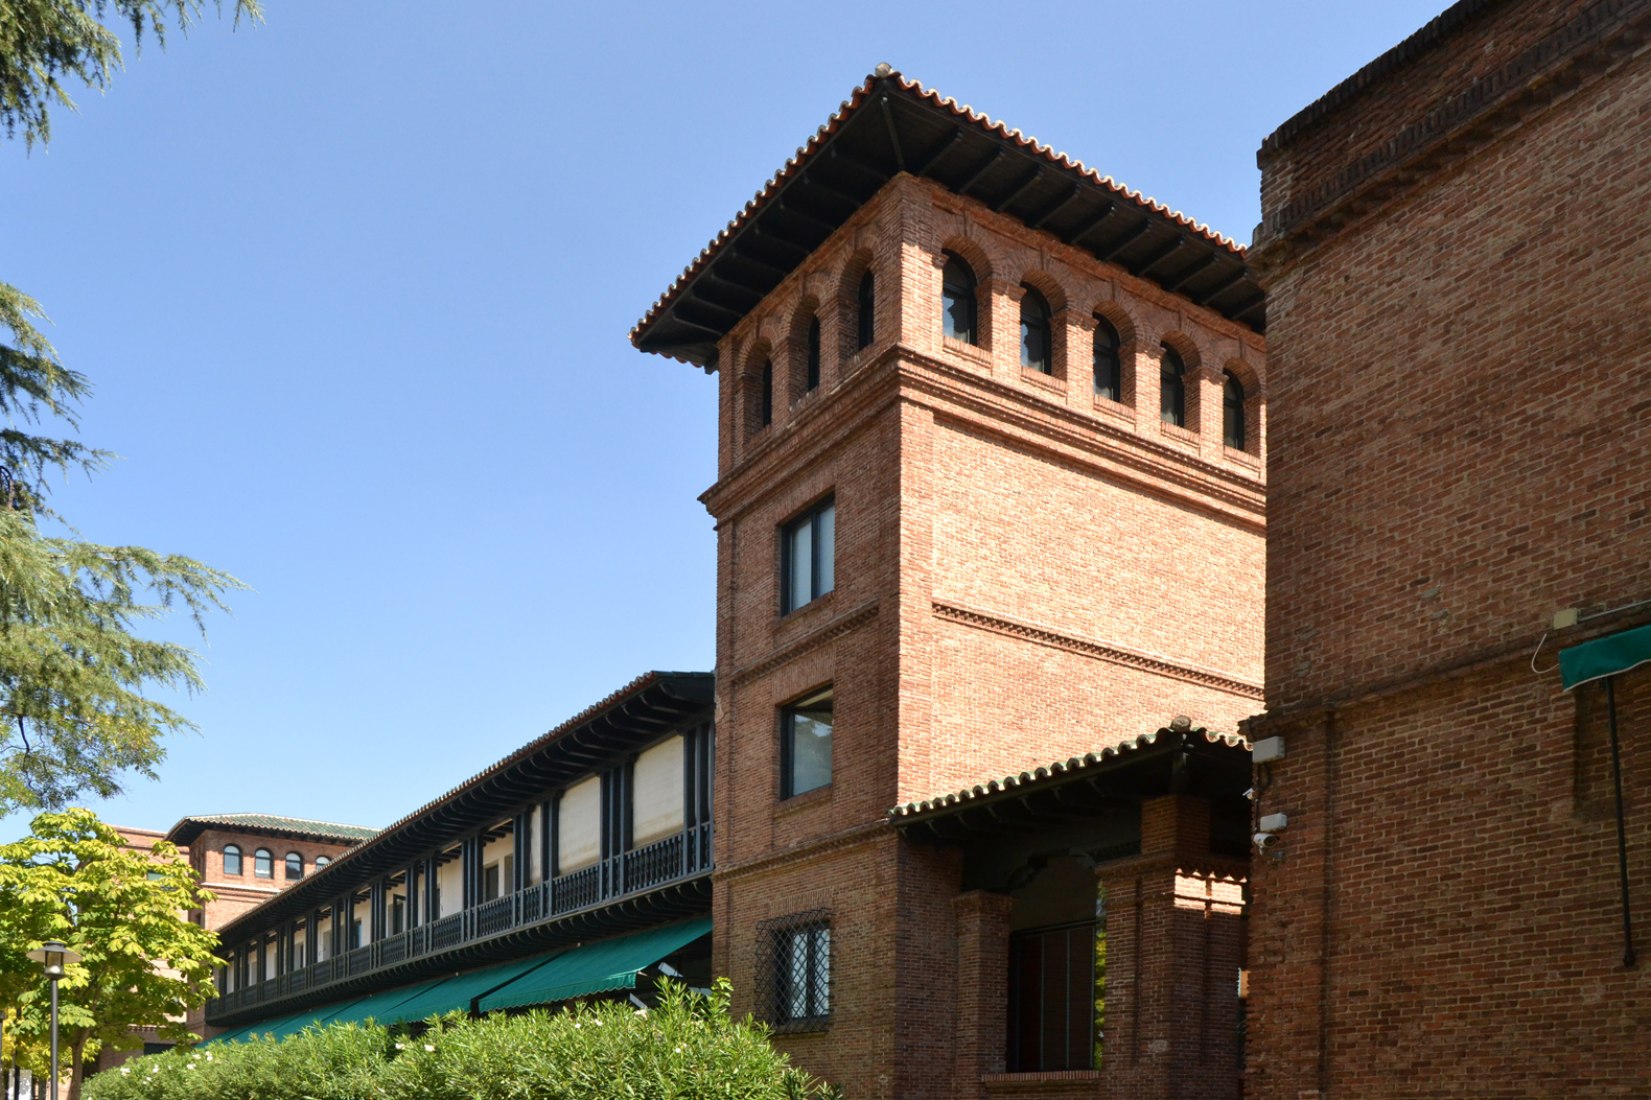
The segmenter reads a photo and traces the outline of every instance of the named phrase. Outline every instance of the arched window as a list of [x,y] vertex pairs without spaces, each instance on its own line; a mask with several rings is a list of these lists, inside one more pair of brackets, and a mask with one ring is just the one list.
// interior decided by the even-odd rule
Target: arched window
[[1242,451],[1246,445],[1245,422],[1244,418],[1245,396],[1243,385],[1230,370],[1225,373],[1223,392],[1223,436],[1225,446]]
[[977,315],[977,283],[975,275],[968,263],[959,256],[948,252],[942,276],[942,332],[947,337],[971,344],[978,344]]
[[760,421],[760,426],[766,426],[772,423],[773,403],[773,369],[771,360],[765,360],[761,368],[759,381]]
[[236,844],[226,844],[223,849],[223,874],[239,876],[243,874],[242,859],[242,851]]
[[1121,359],[1120,354],[1121,342],[1117,330],[1104,318],[1097,317],[1093,348],[1094,394],[1115,401],[1122,401]]
[[1185,428],[1186,420],[1185,365],[1178,353],[1166,342],[1162,347],[1160,384],[1161,388],[1161,421]]
[[1023,285],[1023,294],[1020,305],[1021,351],[1021,365],[1047,374],[1052,372],[1051,331],[1051,311],[1047,301],[1041,293],[1032,287]]
[[272,853],[268,849],[260,848],[254,851],[254,874],[256,878],[274,878]]
[[318,870],[330,864],[331,861],[329,857],[322,855],[324,856],[318,856],[314,861],[314,867]]
[[873,273],[868,269],[862,276],[859,283],[856,297],[857,309],[857,349],[864,349],[872,343],[875,330],[875,286]]
[[805,392],[813,391],[820,383],[821,346],[821,327],[818,317],[814,317],[810,322],[807,332],[805,375]]
[[304,863],[302,855],[296,852],[289,852],[285,858],[285,878],[290,881],[302,879],[304,875]]

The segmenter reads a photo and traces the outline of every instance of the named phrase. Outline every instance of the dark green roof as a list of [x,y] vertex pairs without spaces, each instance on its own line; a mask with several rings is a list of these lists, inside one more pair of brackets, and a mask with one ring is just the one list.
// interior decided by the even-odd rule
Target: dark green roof
[[379,832],[377,828],[258,813],[228,813],[189,816],[182,819],[168,832],[166,839],[176,844],[186,845],[202,832],[213,827],[275,834],[285,836],[355,843],[371,838]]

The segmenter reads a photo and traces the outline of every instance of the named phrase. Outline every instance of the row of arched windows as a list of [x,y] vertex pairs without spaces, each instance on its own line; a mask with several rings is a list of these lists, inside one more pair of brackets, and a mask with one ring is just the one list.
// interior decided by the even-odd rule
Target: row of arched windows
[[[856,350],[862,350],[873,342],[875,327],[875,276],[867,269],[858,281],[855,297],[855,318]],[[801,392],[792,394],[795,399],[818,388],[821,378],[822,342],[820,318],[816,315],[810,318],[806,333]],[[756,414],[751,430],[759,430],[773,423],[775,392],[775,372],[772,358],[765,358],[759,368],[756,383],[758,392],[754,403]]]
[[[253,875],[257,878],[274,879],[274,855],[268,848],[258,848],[253,853]],[[222,851],[224,874],[238,876],[244,875],[242,848],[234,844],[226,844]],[[284,861],[284,875],[287,880],[303,879],[305,873],[304,860],[302,854],[295,851],[286,854]],[[325,856],[317,856],[313,864],[317,870],[329,864],[331,860]]]
[[[942,274],[942,333],[947,338],[971,344],[979,344],[978,307],[978,282],[968,262],[955,253],[947,252]],[[1046,297],[1034,287],[1023,283],[1020,304],[1020,347],[1022,367],[1053,374],[1053,314]],[[1121,341],[1117,328],[1098,314],[1093,339],[1093,388],[1096,395],[1116,402],[1123,399]],[[1179,427],[1187,427],[1186,367],[1179,353],[1167,343],[1161,344],[1160,363],[1161,420]],[[1223,386],[1223,444],[1239,451],[1246,447],[1245,407],[1246,395],[1242,382],[1230,371],[1225,371]]]
[[[941,330],[946,339],[978,346],[982,339],[979,312],[979,282],[971,265],[961,256],[947,250],[942,271]],[[1020,357],[1023,368],[1054,374],[1054,316],[1046,295],[1028,284],[1022,284],[1020,303]],[[1097,314],[1093,342],[1093,393],[1117,403],[1124,400],[1122,341],[1114,324]],[[1160,346],[1160,411],[1162,422],[1185,429],[1188,419],[1187,369],[1181,355],[1167,342]],[[1227,447],[1243,451],[1247,443],[1244,384],[1229,370],[1223,378],[1223,442]],[[859,279],[854,300],[854,327],[857,351],[871,345],[875,330],[875,278],[869,269]],[[760,430],[773,422],[775,373],[772,358],[763,358],[755,380],[757,392],[751,406],[750,430]],[[819,316],[812,316],[808,325],[800,394],[793,389],[793,399],[818,388],[821,375],[821,326]]]

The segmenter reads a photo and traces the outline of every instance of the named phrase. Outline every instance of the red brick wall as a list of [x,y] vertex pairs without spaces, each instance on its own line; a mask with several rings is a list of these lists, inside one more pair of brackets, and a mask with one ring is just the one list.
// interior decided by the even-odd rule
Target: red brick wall
[[[1276,858],[1257,857],[1251,929],[1250,1095],[1257,1097],[1645,1096],[1651,1089],[1651,981],[1644,966],[1624,971],[1615,842],[1596,701],[1560,693],[1553,648],[1646,619],[1643,610],[1558,634],[1531,660],[1556,608],[1606,608],[1651,598],[1651,417],[1651,326],[1644,306],[1651,274],[1642,243],[1651,139],[1651,61],[1643,53],[1579,84],[1550,87],[1533,102],[1524,86],[1484,90],[1486,108],[1514,104],[1380,206],[1322,238],[1268,243],[1273,454],[1269,470],[1267,705],[1251,733],[1285,735],[1289,757],[1258,775],[1262,811],[1291,817]],[[1535,28],[1576,16],[1578,4],[1515,3],[1443,46],[1414,76],[1403,69],[1369,94],[1397,114],[1426,111],[1443,82],[1497,69]],[[1626,682],[1624,766],[1634,909],[1651,914],[1651,758],[1644,672]],[[1275,154],[1268,173],[1320,178],[1347,165],[1338,121]],[[1448,80],[1427,65],[1468,55]]]
[[[1002,1041],[961,1031],[953,1010],[957,970],[983,962],[959,957],[955,935],[958,853],[904,845],[885,824],[889,807],[1153,732],[1178,712],[1227,730],[1259,703],[1265,373],[1262,340],[1249,331],[925,182],[903,177],[891,183],[725,339],[720,352],[720,480],[704,497],[719,529],[716,968],[733,976],[740,1010],[758,1005],[757,928],[764,921],[822,907],[835,913],[831,1030],[779,1040],[803,1067],[844,1085],[852,1096],[951,1097],[980,1083],[950,1075]],[[779,526],[830,492],[836,500],[836,591],[789,616],[778,615]],[[780,803],[778,707],[827,682],[836,690],[832,785]],[[940,253],[953,247],[976,263],[991,346],[968,348],[939,338]],[[1034,283],[1056,309],[1056,368],[1050,377],[1020,368],[1017,288]],[[1098,310],[1125,336],[1126,403],[1097,400],[1092,393],[1091,331]],[[1184,353],[1195,416],[1188,431],[1160,425],[1157,348],[1168,339]],[[1233,369],[1249,385],[1251,451],[1237,454],[1221,445],[1222,370]],[[791,385],[810,314],[822,316],[822,385],[794,401]],[[872,346],[855,352],[852,294],[868,262],[877,282],[877,321]],[[750,414],[761,362],[774,363],[774,422],[761,428]]]

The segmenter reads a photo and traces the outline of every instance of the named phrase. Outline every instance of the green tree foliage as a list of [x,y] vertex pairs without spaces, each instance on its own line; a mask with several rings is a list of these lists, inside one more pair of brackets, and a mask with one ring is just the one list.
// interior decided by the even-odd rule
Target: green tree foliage
[[278,1041],[263,1037],[138,1059],[88,1082],[86,1100],[520,1100],[542,1097],[572,1100],[822,1100],[837,1094],[792,1066],[770,1044],[762,1026],[731,1018],[725,981],[708,998],[668,985],[657,1008],[642,1014],[621,1003],[580,1004],[555,1013],[496,1014],[477,1020],[452,1017],[418,1026],[419,1036],[347,1025],[312,1030]]
[[[0,282],[0,671],[0,815],[20,807],[58,808],[80,793],[114,794],[124,773],[153,774],[164,734],[189,725],[180,714],[148,697],[155,689],[199,687],[194,656],[186,647],[139,638],[132,628],[174,606],[187,609],[199,627],[204,611],[222,607],[221,595],[238,584],[230,576],[185,557],[132,547],[96,545],[79,539],[46,502],[50,478],[73,471],[93,472],[110,457],[73,439],[78,404],[90,393],[86,377],[65,367],[36,325],[44,318],[38,303],[11,284]],[[105,20],[127,23],[138,44],[148,35],[164,45],[167,25],[185,28],[204,10],[201,0],[0,0],[0,127],[29,146],[49,139],[51,109],[72,106],[68,85],[106,88],[121,63],[120,36]],[[257,0],[235,0],[236,18],[260,16]],[[43,423],[58,431],[41,435]]]
[[8,1026],[23,1064],[44,1073],[49,1039],[49,993],[38,966],[24,954],[47,940],[60,940],[82,955],[59,983],[60,1029],[64,1063],[73,1070],[70,1098],[78,1096],[85,1063],[105,1046],[126,1047],[142,1042],[129,1031],[136,1024],[156,1025],[163,1036],[183,1041],[190,1037],[180,1018],[210,997],[216,935],[188,921],[186,912],[211,900],[175,846],[161,840],[148,851],[129,849],[120,834],[84,809],[36,816],[30,837],[0,847],[0,995],[11,1014]]

